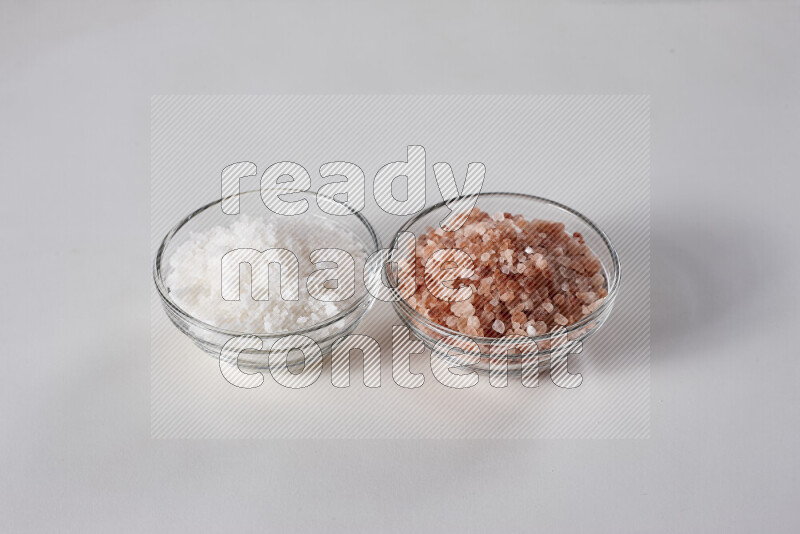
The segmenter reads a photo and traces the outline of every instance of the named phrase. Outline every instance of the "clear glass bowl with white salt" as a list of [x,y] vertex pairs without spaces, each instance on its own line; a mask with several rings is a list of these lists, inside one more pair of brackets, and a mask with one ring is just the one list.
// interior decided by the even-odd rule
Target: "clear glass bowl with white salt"
[[[243,350],[239,356],[239,364],[248,367],[267,367],[269,354],[275,341],[289,335],[303,335],[315,341],[325,355],[335,340],[352,332],[375,301],[366,288],[366,280],[379,275],[377,267],[365,267],[366,259],[380,248],[380,241],[367,219],[344,204],[338,203],[347,215],[333,215],[320,209],[321,200],[315,192],[282,189],[280,193],[286,201],[307,200],[308,210],[301,214],[289,216],[272,213],[263,203],[260,190],[243,192],[208,204],[187,215],[166,234],[156,254],[153,273],[156,287],[167,315],[175,326],[206,352],[218,356],[227,342],[240,336],[257,336],[263,344],[260,350]],[[223,255],[237,248],[258,251],[278,248],[289,250],[296,256],[299,273],[296,300],[283,298],[284,277],[294,274],[281,264],[279,285],[278,269],[270,265],[268,283],[261,283],[259,287],[268,286],[268,294],[253,298],[253,267],[239,266],[238,300],[223,299]],[[311,295],[312,279],[308,276],[321,267],[336,267],[336,263],[324,262],[315,265],[310,258],[312,251],[333,248],[347,252],[354,259],[353,287],[331,303]],[[287,362],[290,366],[303,363],[303,357],[297,350],[287,355]],[[238,214],[232,215],[224,212],[222,207],[238,203]],[[336,288],[338,282],[327,281],[324,288]]]

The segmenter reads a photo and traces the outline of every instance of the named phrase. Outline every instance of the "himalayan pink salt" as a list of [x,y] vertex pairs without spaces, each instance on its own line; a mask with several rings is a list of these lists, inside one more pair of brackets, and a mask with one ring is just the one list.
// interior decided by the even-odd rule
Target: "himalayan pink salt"
[[467,317],[473,315],[474,311],[474,306],[469,302],[465,301],[462,301],[454,303],[450,306],[450,310],[458,317]]
[[[416,262],[417,286],[414,296],[408,301],[417,311],[441,325],[469,336],[542,335],[558,327],[571,325],[597,310],[607,295],[606,281],[600,261],[586,245],[580,233],[568,234],[563,223],[543,220],[526,220],[523,216],[504,213],[487,214],[475,207],[464,225],[456,232],[445,232],[439,228],[431,229],[418,237]],[[422,274],[428,257],[438,249],[458,248],[470,255],[475,267],[473,276],[450,282],[452,288],[470,287],[471,297],[465,301],[452,303],[440,300],[429,292]]]

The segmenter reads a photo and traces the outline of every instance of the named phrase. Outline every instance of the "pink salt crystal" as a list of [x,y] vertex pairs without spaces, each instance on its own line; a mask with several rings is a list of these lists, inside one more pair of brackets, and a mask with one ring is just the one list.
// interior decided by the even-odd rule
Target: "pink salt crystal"
[[533,325],[527,325],[526,328],[526,332],[528,335],[528,336],[532,337],[537,335],[537,332]]
[[498,320],[495,320],[492,324],[492,329],[498,333],[502,335],[505,331],[505,325],[502,321]]
[[604,300],[605,299],[601,298],[587,306],[591,313],[597,310],[602,304]]
[[450,309],[453,314],[459,317],[463,317],[472,316],[474,313],[474,307],[470,302],[466,301],[462,301],[451,304]]
[[590,287],[590,285],[586,277],[578,277],[573,281],[581,292],[585,292],[589,291]]
[[482,278],[478,287],[477,291],[479,295],[488,296],[490,295],[492,281],[491,278],[484,278],[483,280]]
[[465,226],[453,233],[429,228],[418,239],[416,268],[422,270],[431,253],[437,249],[457,248],[465,251],[476,264],[469,282],[461,280],[452,287],[471,287],[475,296],[474,302],[444,303],[429,293],[423,276],[417,276],[417,291],[410,303],[421,313],[434,321],[469,335],[498,334],[495,322],[502,324],[503,332],[525,335],[533,329],[538,334],[546,333],[555,326],[566,326],[577,317],[583,317],[600,307],[608,292],[600,261],[585,244],[580,233],[567,234],[563,223],[541,220],[526,221],[523,216],[500,212],[492,216],[474,208]]
[[467,336],[474,337],[478,337],[479,335],[478,330],[474,327],[467,325],[463,331]]

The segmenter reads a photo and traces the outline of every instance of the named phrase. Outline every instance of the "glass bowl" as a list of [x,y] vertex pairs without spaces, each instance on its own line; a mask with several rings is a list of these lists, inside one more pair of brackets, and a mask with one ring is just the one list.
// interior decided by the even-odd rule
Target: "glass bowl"
[[[476,207],[490,214],[498,212],[511,212],[513,216],[519,214],[528,219],[540,219],[564,223],[567,233],[580,232],[583,236],[585,243],[600,260],[608,293],[603,302],[597,309],[577,322],[556,331],[529,337],[471,337],[477,345],[469,343],[467,335],[435,322],[423,315],[401,298],[396,288],[393,306],[400,318],[420,340],[438,356],[447,359],[460,366],[481,371],[489,371],[491,360],[501,358],[506,361],[508,371],[517,373],[533,363],[546,364],[557,349],[575,348],[577,343],[583,341],[596,332],[608,318],[618,291],[620,279],[620,266],[617,254],[606,234],[587,217],[567,206],[544,198],[524,194],[496,192],[477,194]],[[452,212],[443,201],[424,210],[406,222],[397,232],[392,241],[392,248],[399,246],[400,233],[408,232],[418,237],[431,228],[438,228],[441,221]],[[387,269],[386,276],[396,284],[396,272]]]
[[[168,285],[169,259],[178,247],[192,237],[193,233],[206,231],[214,227],[230,225],[238,216],[224,213],[221,205],[238,199],[240,215],[247,215],[288,225],[302,217],[320,217],[350,232],[362,246],[366,258],[381,248],[380,241],[367,219],[343,204],[351,212],[346,215],[332,215],[320,210],[317,201],[332,200],[310,191],[299,191],[281,188],[279,193],[293,195],[289,200],[307,199],[309,207],[305,213],[289,217],[276,214],[266,208],[261,199],[260,190],[243,192],[206,204],[185,217],[168,232],[162,241],[155,256],[153,271],[154,282],[165,312],[174,325],[204,351],[219,357],[223,346],[231,339],[246,335],[258,337],[263,344],[260,350],[245,349],[240,353],[238,363],[242,366],[254,368],[267,368],[272,345],[279,339],[289,335],[303,335],[313,340],[320,348],[323,354],[327,353],[335,340],[352,332],[375,301],[366,288],[364,282],[368,277],[380,275],[376,267],[370,266],[365,272],[363,262],[356,265],[354,294],[341,312],[320,322],[282,332],[251,332],[220,327],[198,318],[176,302]],[[285,355],[288,366],[307,363],[299,353],[288,348],[290,354]],[[312,266],[310,258],[297,257],[301,267],[300,286],[306,285],[302,274],[303,261]],[[321,243],[319,248],[339,246],[335,243]],[[245,239],[237,248],[251,248]],[[274,301],[259,301],[264,306],[274,305]],[[220,291],[220,302],[224,304]]]

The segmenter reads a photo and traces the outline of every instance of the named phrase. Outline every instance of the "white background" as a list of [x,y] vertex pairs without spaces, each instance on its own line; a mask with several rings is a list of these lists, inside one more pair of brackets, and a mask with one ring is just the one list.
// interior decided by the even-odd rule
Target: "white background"
[[[567,389],[556,386],[543,371],[537,389],[522,387],[520,375],[510,377],[508,388],[492,388],[486,375],[475,387],[462,390],[443,386],[434,378],[429,350],[413,357],[404,365],[425,380],[419,390],[400,387],[393,378],[392,328],[402,324],[390,303],[376,302],[356,331],[381,344],[381,389],[365,387],[360,355],[352,357],[351,386],[342,389],[331,386],[329,362],[324,363],[321,378],[301,391],[279,386],[267,372],[263,386],[253,390],[233,387],[222,376],[217,359],[207,357],[167,318],[156,290],[152,287],[151,374],[151,436],[159,438],[573,438],[635,438],[650,437],[650,305],[649,192],[650,110],[647,97],[626,95],[552,96],[311,96],[284,97],[172,96],[154,99],[151,127],[151,257],[155,255],[167,232],[187,214],[220,196],[220,169],[242,159],[254,162],[262,172],[274,162],[290,158],[308,168],[313,191],[325,182],[316,170],[335,157],[355,161],[364,172],[367,202],[361,212],[370,222],[384,246],[389,246],[399,227],[411,217],[388,214],[378,206],[373,181],[379,169],[396,158],[406,160],[408,142],[425,146],[427,206],[442,200],[431,166],[437,161],[448,161],[462,184],[468,162],[478,160],[487,168],[482,190],[534,194],[562,202],[588,216],[608,234],[621,260],[622,283],[610,318],[579,354],[569,356],[569,371],[587,376],[579,388]],[[527,203],[507,199],[493,208],[532,217],[559,217],[552,212],[543,213]],[[270,214],[257,194],[252,203],[243,202],[242,212],[264,218]],[[239,180],[241,190],[258,189],[260,174]],[[297,218],[271,217],[273,223],[294,225]],[[567,231],[585,230],[566,217]],[[323,241],[308,237],[310,247],[332,245]],[[254,247],[245,239],[230,244],[236,247]],[[225,216],[216,224],[231,224],[237,216]]]
[[[795,503],[798,492],[798,351],[792,342],[798,317],[796,206],[800,112],[800,9],[796,2],[614,2],[542,4],[499,2],[476,4],[346,2],[334,6],[308,2],[192,4],[4,1],[0,7],[0,168],[3,172],[2,243],[4,372],[0,381],[0,529],[7,532],[280,531],[390,531],[711,532],[791,532],[800,529]],[[149,106],[152,93],[643,93],[652,95],[652,299],[651,436],[650,440],[392,441],[151,441],[149,423]]]

